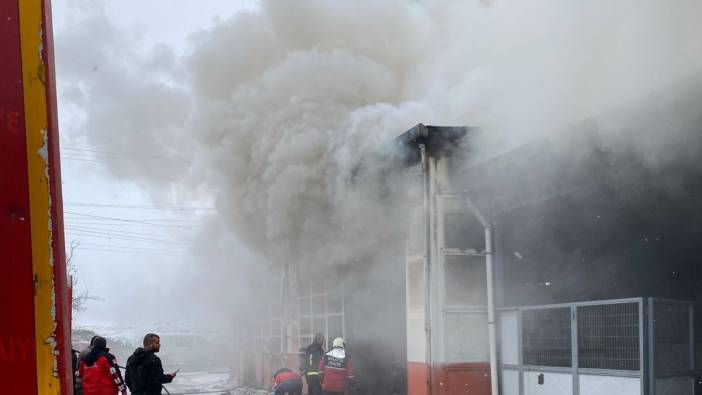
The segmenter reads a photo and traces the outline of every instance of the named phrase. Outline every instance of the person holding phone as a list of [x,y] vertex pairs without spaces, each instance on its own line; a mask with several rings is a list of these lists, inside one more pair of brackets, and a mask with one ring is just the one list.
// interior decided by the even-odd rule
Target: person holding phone
[[144,338],[143,343],[143,347],[137,348],[127,361],[125,382],[133,395],[160,395],[163,384],[172,382],[176,376],[178,371],[169,374],[165,374],[159,357],[154,355],[160,351],[160,336],[149,332]]

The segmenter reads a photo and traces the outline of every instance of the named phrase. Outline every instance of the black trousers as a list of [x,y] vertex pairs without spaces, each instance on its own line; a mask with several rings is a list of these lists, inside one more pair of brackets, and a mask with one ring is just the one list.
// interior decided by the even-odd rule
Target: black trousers
[[307,382],[308,388],[308,395],[323,395],[319,375],[306,375],[305,377]]

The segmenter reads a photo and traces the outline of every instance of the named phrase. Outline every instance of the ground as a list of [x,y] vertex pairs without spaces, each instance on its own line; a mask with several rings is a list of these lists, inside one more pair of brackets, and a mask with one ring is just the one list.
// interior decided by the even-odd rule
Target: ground
[[229,373],[219,372],[184,372],[179,373],[174,383],[166,385],[166,389],[173,395],[179,394],[182,395],[190,394],[213,395],[220,395],[224,394],[231,395],[269,395],[270,393],[265,391],[240,387],[230,381]]

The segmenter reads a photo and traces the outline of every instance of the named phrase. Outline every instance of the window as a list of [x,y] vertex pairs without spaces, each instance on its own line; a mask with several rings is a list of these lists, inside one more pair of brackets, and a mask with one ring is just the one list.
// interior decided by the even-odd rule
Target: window
[[328,344],[336,337],[344,337],[344,305],[343,296],[339,293],[326,292],[326,289],[323,283],[317,282],[308,287],[302,284],[299,290],[298,306],[299,316],[299,335],[300,347],[304,347],[311,343],[316,333],[323,333]]
[[299,312],[301,316],[307,316],[311,315],[311,299],[308,297],[303,297],[299,298]]
[[485,235],[484,228],[478,219],[470,212],[464,196],[460,195],[445,197],[441,200],[443,211],[443,226],[444,236],[443,245],[445,248],[462,250],[483,250],[485,246]]
[[327,294],[327,314],[343,314],[343,299],[340,294],[337,293]]
[[419,257],[408,259],[407,275],[408,311],[415,311],[424,310],[425,306],[424,264],[423,257]]
[[266,352],[279,353],[283,351],[283,346],[281,311],[280,303],[270,302],[258,305],[258,313],[255,319],[243,322],[238,329],[238,341],[240,345],[240,350],[248,352]]
[[640,370],[639,303],[622,303],[587,306],[581,306],[577,307],[578,345],[578,367],[585,368],[620,370]]
[[328,321],[328,330],[327,337],[332,340],[337,337],[344,337],[343,322],[343,316],[329,316]]
[[424,224],[424,213],[423,206],[420,206],[410,210],[408,229],[407,250],[407,255],[413,255],[418,254],[423,255],[425,246],[425,234],[426,230]]
[[531,310],[523,310],[522,315],[522,338],[523,364],[528,365],[562,367],[571,367],[572,363],[571,356],[571,310],[568,306],[561,308],[554,308]]
[[449,213],[444,216],[445,247],[463,250],[471,249],[478,250],[483,250],[485,246],[485,237],[484,228],[475,216],[466,212],[460,212],[458,213]]
[[445,258],[445,279],[446,305],[486,305],[487,301],[485,257],[479,256],[461,256],[447,255]]

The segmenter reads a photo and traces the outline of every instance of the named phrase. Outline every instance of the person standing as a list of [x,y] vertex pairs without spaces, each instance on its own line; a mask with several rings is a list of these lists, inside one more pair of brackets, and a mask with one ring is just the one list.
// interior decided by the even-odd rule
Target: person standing
[[314,338],[312,343],[305,348],[305,357],[303,371],[307,383],[308,391],[308,395],[322,395],[322,390],[319,375],[319,364],[325,352],[323,346],[325,339],[324,335],[321,333],[317,333]]
[[91,339],[88,346],[81,350],[78,355],[78,359],[79,361],[85,358],[86,355],[92,350],[93,344],[96,338],[100,337],[101,336],[94,335]]
[[79,365],[79,360],[78,356],[79,352],[75,349],[71,348],[72,364],[72,380],[74,391],[74,395],[82,395],[82,390],[78,387]]
[[302,395],[302,381],[300,376],[287,368],[282,368],[273,375],[274,383],[274,395],[284,395],[288,394],[295,395]]
[[111,354],[106,346],[106,339],[98,336],[93,339],[91,349],[79,362],[79,373],[82,380],[82,387],[83,395],[116,395],[119,391],[123,395],[127,395],[126,387],[120,373],[115,357]]
[[351,358],[346,352],[344,338],[338,337],[333,340],[332,349],[324,355],[320,361],[318,369],[321,377],[321,385],[324,395],[343,395],[346,391],[348,383],[354,378],[352,370]]
[[126,369],[126,383],[133,395],[161,395],[162,384],[169,383],[176,377],[177,371],[169,374],[164,374],[162,363],[159,357],[154,355],[160,351],[160,336],[150,333],[143,338],[143,346],[136,349],[132,355],[128,359]]

